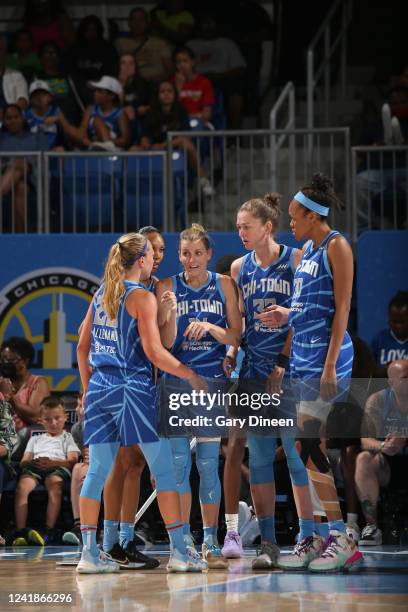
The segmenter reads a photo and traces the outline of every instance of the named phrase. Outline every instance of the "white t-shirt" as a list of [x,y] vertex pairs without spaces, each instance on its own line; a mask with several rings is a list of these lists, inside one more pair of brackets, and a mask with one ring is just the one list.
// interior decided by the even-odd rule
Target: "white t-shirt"
[[212,40],[197,38],[189,41],[188,45],[193,51],[195,55],[195,69],[197,73],[205,74],[216,73],[214,74],[223,73],[233,69],[246,67],[246,63],[238,47],[234,41],[227,38],[220,37]]
[[47,433],[32,436],[28,442],[25,452],[35,453],[33,459],[41,457],[57,460],[67,460],[67,453],[73,451],[79,453],[81,453],[71,434],[67,432],[63,432],[60,436],[52,436]]

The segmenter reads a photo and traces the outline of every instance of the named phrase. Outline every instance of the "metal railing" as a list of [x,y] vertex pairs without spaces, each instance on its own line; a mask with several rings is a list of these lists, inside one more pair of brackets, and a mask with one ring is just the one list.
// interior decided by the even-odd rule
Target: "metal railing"
[[[272,132],[278,129],[278,116],[282,108],[286,107],[287,113],[287,123],[280,127],[285,130],[291,130],[295,128],[295,88],[293,82],[289,81],[285,86],[275,103],[271,109],[269,117],[269,127]],[[281,135],[277,140],[275,135],[272,135],[270,147],[271,161],[271,179],[273,184],[277,178],[277,162],[279,150],[283,145],[286,135]],[[290,183],[294,184],[294,175],[295,139],[292,133],[289,137],[289,154],[291,162],[290,167],[291,174],[290,179]]]
[[408,221],[408,146],[360,146],[351,148],[352,180],[353,241],[355,242],[362,231],[377,229],[403,229],[407,227]]
[[45,231],[68,232],[116,232],[133,230],[155,222],[160,226],[167,227],[169,213],[167,196],[168,187],[166,152],[162,151],[146,152],[125,152],[119,151],[114,153],[96,152],[48,152],[44,154],[44,178],[45,190],[44,207]]
[[[317,85],[323,77],[324,122],[328,127],[330,119],[331,79],[334,69],[334,55],[340,47],[340,78],[342,99],[345,99],[346,85],[347,45],[347,33],[352,15],[352,0],[337,0],[329,12],[309,46],[307,52],[307,127],[311,130],[314,126],[314,101]],[[320,60],[320,65],[316,67],[317,60]]]
[[[331,222],[340,230],[351,232],[350,179],[350,141],[348,128],[318,128],[313,130],[303,129],[264,130],[168,132],[168,160],[175,152],[173,138],[191,139],[195,142],[196,158],[189,158],[187,147],[176,149],[183,153],[185,177],[182,208],[185,212],[184,224],[197,220],[210,230],[223,231],[234,229],[237,207],[248,199],[262,195],[269,191],[277,191],[282,194],[283,209],[285,213],[293,195],[299,187],[308,183],[315,172],[323,172],[333,179],[338,194],[345,203],[345,209],[331,212]],[[271,153],[271,143],[281,140],[276,159]],[[282,220],[283,230],[289,227],[288,216],[284,215]],[[210,186],[207,195],[202,184],[203,176]],[[169,232],[177,228],[170,217]],[[171,192],[168,200],[174,201]]]
[[43,209],[41,205],[42,199],[42,179],[41,152],[13,152],[1,151],[0,156],[0,230],[4,232],[23,232],[34,231],[40,234],[43,224]]
[[[28,220],[23,227],[0,220],[0,231],[63,232],[118,232],[132,230],[148,224],[159,226],[165,231],[178,230],[196,219],[212,231],[227,231],[235,228],[236,209],[245,201],[271,191],[282,193],[283,209],[285,213],[292,197],[299,187],[309,183],[312,175],[319,170],[333,179],[337,192],[346,205],[344,210],[332,212],[331,221],[339,230],[351,232],[350,187],[350,153],[349,132],[347,128],[321,128],[313,130],[298,129],[225,131],[173,132],[168,135],[167,150],[154,152],[49,152],[41,154],[22,153],[16,157],[37,158],[35,180],[30,189],[30,210],[35,212],[35,222]],[[283,214],[282,231],[289,227],[289,215]],[[183,139],[178,149],[173,146],[173,139],[177,136]],[[16,199],[12,193],[8,197],[13,207]],[[270,155],[275,142],[276,150]]]

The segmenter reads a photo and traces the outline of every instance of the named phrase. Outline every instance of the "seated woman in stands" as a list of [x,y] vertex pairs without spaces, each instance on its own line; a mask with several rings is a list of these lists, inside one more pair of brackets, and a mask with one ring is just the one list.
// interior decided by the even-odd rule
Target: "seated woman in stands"
[[[144,118],[140,143],[132,146],[130,150],[167,150],[167,131],[185,131],[190,130],[188,114],[179,100],[175,84],[167,80],[160,82],[157,96],[152,102],[151,108]],[[214,194],[214,190],[201,165],[199,165],[196,146],[189,137],[177,136],[172,141],[172,147],[183,150],[187,155],[189,164],[193,171],[197,173],[200,179],[200,185],[205,196],[210,196]]]
[[[26,208],[28,192],[28,179],[32,171],[32,166],[25,157],[21,157],[9,158],[1,157],[0,162],[0,173],[1,177],[0,186],[0,200],[5,196],[11,196],[14,222],[11,223],[11,229],[15,232],[23,232],[26,228],[26,216],[27,212]],[[32,142],[30,147],[26,147],[26,141],[30,139],[29,129],[22,110],[16,103],[5,106],[0,137],[0,156],[2,151],[23,151],[32,150]]]

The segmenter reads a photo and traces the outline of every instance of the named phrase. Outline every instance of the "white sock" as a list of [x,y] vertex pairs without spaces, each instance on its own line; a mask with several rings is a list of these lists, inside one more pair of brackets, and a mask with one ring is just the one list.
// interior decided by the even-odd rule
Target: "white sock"
[[239,517],[238,513],[236,514],[225,514],[225,518],[227,527],[227,532],[232,532],[230,531],[238,532],[238,517]]
[[358,514],[356,513],[347,513],[347,524],[351,524],[353,523],[358,524]]

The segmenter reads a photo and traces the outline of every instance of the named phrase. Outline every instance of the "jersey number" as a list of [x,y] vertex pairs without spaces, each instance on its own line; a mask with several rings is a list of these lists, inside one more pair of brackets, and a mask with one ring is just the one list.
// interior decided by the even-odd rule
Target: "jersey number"
[[276,299],[274,298],[267,298],[263,299],[254,299],[253,302],[253,308],[259,312],[262,312],[267,306],[276,304]]

